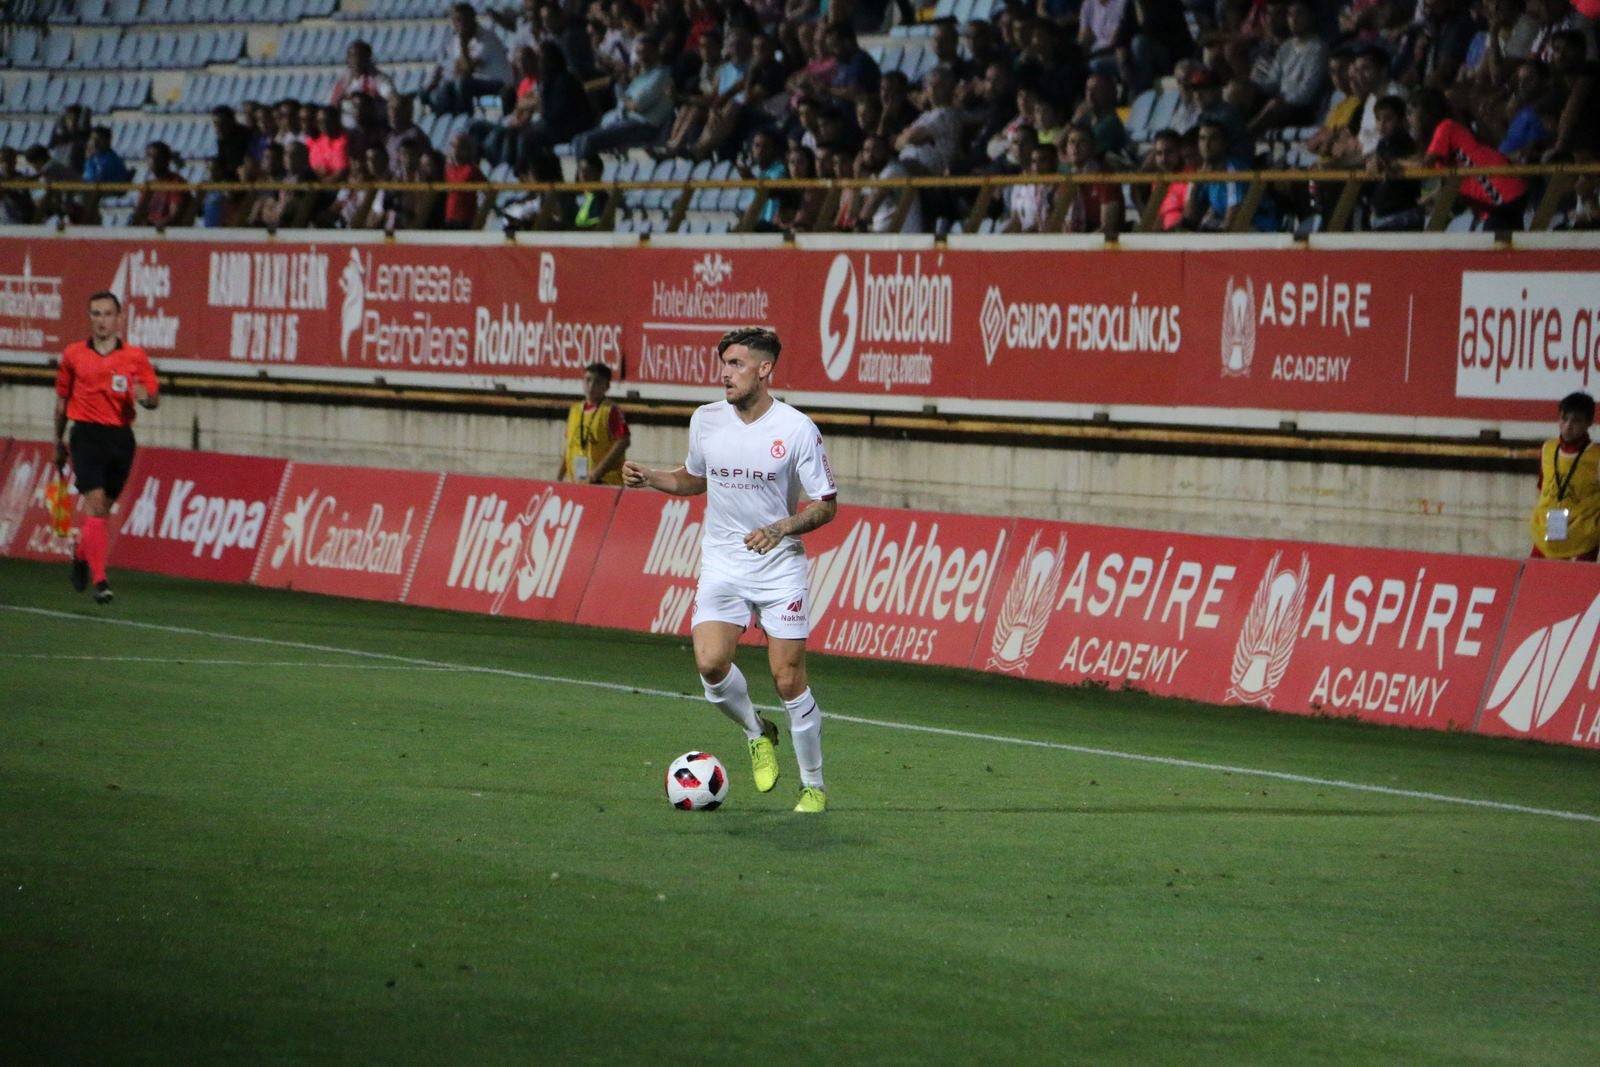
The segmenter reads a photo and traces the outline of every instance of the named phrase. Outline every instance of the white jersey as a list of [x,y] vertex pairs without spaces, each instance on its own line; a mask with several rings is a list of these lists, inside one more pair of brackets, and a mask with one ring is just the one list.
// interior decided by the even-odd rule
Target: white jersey
[[809,418],[785,402],[774,400],[771,407],[754,423],[744,424],[731,404],[721,401],[699,407],[691,418],[686,472],[707,481],[707,501],[702,537],[702,575],[730,579],[753,591],[805,582],[805,555],[799,539],[791,536],[763,556],[744,546],[747,533],[790,517],[802,495],[812,500],[832,499],[837,491],[819,431]]

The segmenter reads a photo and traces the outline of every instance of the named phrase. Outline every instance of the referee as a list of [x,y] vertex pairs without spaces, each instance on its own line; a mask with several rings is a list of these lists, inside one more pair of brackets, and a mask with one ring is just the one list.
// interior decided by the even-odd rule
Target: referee
[[70,454],[64,435],[71,420],[70,455],[85,515],[73,557],[71,579],[74,590],[84,592],[92,577],[96,604],[109,604],[114,597],[105,570],[108,543],[107,518],[128,477],[136,450],[132,427],[136,417],[135,402],[149,410],[158,407],[158,383],[151,362],[142,348],[125,345],[119,335],[120,301],[112,292],[98,292],[88,299],[90,339],[71,344],[64,350],[56,383],[55,432],[55,466],[63,469]]

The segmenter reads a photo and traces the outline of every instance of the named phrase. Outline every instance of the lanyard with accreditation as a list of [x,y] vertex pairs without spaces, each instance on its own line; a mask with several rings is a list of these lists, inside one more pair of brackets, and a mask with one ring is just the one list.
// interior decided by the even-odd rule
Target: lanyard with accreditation
[[[1545,540],[1550,541],[1562,541],[1567,539],[1569,526],[1570,510],[1565,507],[1559,506],[1549,510],[1546,515],[1546,527]],[[1551,459],[1555,474],[1554,485],[1557,492],[1557,505],[1561,504],[1570,486],[1582,456],[1589,446],[1589,442],[1585,442],[1571,462],[1564,480],[1560,477],[1559,462],[1559,448]]]

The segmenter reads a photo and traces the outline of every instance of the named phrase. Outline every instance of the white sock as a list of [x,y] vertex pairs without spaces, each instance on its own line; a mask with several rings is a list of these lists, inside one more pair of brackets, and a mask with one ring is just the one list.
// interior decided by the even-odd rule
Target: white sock
[[784,702],[788,715],[792,741],[799,768],[802,785],[823,789],[821,735],[822,713],[809,687],[799,697]]
[[702,676],[705,698],[726,716],[742,727],[748,739],[760,737],[762,732],[757,714],[749,695],[746,680],[736,664],[732,664],[727,675],[718,683],[710,683]]

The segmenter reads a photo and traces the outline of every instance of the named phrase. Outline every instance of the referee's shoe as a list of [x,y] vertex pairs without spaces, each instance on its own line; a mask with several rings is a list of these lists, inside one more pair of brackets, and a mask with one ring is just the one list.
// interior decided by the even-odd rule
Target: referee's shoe
[[110,585],[108,581],[103,580],[95,584],[93,597],[96,604],[103,605],[111,603],[114,595]]
[[72,560],[71,567],[71,585],[75,592],[82,593],[88,588],[90,576],[89,564],[82,557],[75,555]]

